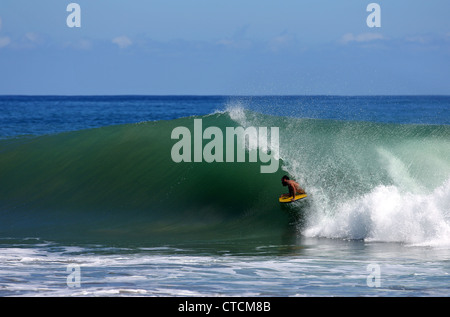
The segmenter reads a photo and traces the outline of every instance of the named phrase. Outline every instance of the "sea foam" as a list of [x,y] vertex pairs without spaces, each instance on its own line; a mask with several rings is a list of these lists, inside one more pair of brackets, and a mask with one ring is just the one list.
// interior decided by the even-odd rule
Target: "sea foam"
[[348,239],[363,239],[367,241],[399,242],[411,245],[436,246],[445,246],[450,245],[450,178],[445,183],[435,189],[431,194],[416,194],[409,192],[402,192],[397,186],[378,186],[369,193],[341,204],[333,214],[328,214],[322,211],[315,215],[310,217],[310,222],[303,232],[308,237],[322,237]]

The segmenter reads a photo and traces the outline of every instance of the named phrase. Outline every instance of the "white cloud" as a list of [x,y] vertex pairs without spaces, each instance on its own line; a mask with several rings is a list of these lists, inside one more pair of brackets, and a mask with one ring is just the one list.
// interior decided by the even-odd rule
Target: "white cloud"
[[250,40],[237,40],[225,39],[221,39],[223,40],[216,41],[215,44],[228,49],[246,50],[252,48],[253,44]]
[[29,44],[36,44],[36,45],[44,43],[43,42],[43,38],[38,34],[33,32],[29,32],[25,34],[25,37]]
[[36,33],[30,32],[28,33],[26,33],[25,36],[30,42],[34,42],[35,43],[39,41],[39,37]]
[[341,39],[341,43],[346,44],[352,42],[356,42],[360,43],[364,42],[368,42],[376,40],[381,40],[385,39],[383,35],[379,33],[365,33],[357,35],[355,35],[351,33],[346,33]]
[[9,37],[0,37],[0,48],[2,48],[8,46],[11,42],[11,41]]
[[293,42],[293,37],[287,34],[282,34],[273,38],[269,41],[269,49],[275,52],[280,50],[281,49],[286,47]]
[[81,50],[90,50],[92,47],[93,46],[91,41],[86,39],[81,39],[76,41],[66,42],[64,43],[64,47],[69,48],[71,48]]
[[79,46],[76,46],[80,49],[84,50],[88,50],[92,48],[92,42],[90,40],[84,39],[80,39],[82,40],[79,40],[77,45]]
[[131,45],[132,45],[132,42],[128,37],[124,36],[120,36],[113,39],[112,42],[113,43],[119,46],[119,48],[124,49],[122,48],[126,48]]
[[227,39],[222,39],[224,40],[220,40],[216,42],[216,44],[226,46],[232,46],[235,42],[231,40]]

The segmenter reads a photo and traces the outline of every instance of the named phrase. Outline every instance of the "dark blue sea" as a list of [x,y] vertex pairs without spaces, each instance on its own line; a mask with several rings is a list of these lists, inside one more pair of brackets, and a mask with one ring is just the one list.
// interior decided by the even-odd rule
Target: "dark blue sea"
[[282,96],[122,96],[0,96],[0,138],[27,134],[38,135],[121,124],[160,120],[166,120],[197,115],[204,115],[239,105],[248,109],[268,114],[304,118],[308,118],[414,124],[450,124],[449,104],[450,97],[445,96]]
[[[261,297],[350,296],[450,296],[450,96],[0,96],[0,296],[175,296],[192,297],[215,296]],[[204,126],[225,132],[229,127],[275,127],[279,129],[279,141],[271,144],[270,151],[277,158],[278,169],[272,173],[261,173],[262,161],[250,162],[250,153],[260,150],[246,146],[247,159],[241,162],[193,160],[175,163],[172,152],[177,141],[172,132],[181,127],[191,131],[199,118]],[[286,205],[278,203],[278,196],[286,191],[279,181],[282,175],[288,175],[299,183],[309,195],[306,199]],[[203,146],[213,143],[213,139],[203,136]],[[214,142],[221,140],[216,133]]]

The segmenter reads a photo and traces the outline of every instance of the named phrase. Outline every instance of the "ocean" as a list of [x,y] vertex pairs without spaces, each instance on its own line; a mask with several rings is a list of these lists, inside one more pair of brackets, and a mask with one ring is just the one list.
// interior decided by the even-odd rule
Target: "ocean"
[[[450,96],[0,96],[0,297],[116,296],[185,297],[425,297],[450,296]],[[171,152],[178,141],[171,136],[175,128],[185,127],[192,132],[196,118],[204,125],[225,132],[228,127],[278,127],[279,140],[268,148],[280,164],[274,173],[261,173],[261,161],[250,161],[250,154],[261,149],[244,144],[247,157],[244,161],[174,161]],[[277,198],[287,190],[279,181],[284,174],[298,181],[308,194],[306,199],[282,206]],[[203,147],[211,140],[203,139]],[[223,144],[223,152],[231,150]],[[247,309],[259,309],[256,304]]]

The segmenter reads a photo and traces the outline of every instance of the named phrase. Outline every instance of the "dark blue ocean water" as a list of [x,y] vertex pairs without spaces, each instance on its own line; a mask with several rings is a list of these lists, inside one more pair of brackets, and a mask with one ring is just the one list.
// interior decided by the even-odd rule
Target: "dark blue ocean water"
[[8,137],[20,135],[40,135],[120,124],[159,120],[167,120],[196,115],[203,115],[225,110],[229,107],[236,106],[266,114],[304,118],[314,118],[396,123],[431,124],[450,124],[450,96],[282,96],[0,96],[0,137]]

